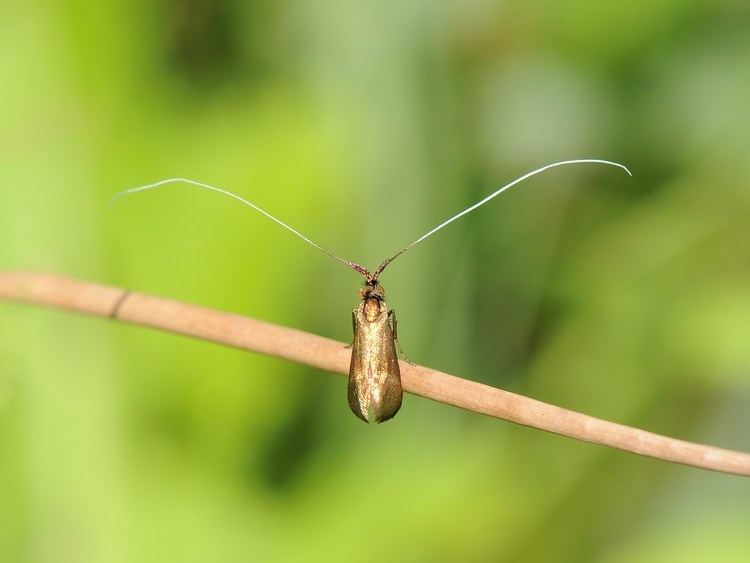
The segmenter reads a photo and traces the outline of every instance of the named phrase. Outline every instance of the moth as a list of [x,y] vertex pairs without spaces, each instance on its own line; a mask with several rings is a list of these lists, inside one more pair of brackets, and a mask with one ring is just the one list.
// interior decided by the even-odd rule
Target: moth
[[599,159],[576,159],[551,163],[531,171],[501,187],[481,200],[457,213],[430,230],[382,262],[372,273],[358,263],[342,258],[308,238],[289,225],[245,198],[222,188],[185,178],[171,178],[122,191],[114,196],[111,203],[124,196],[173,184],[181,183],[218,193],[232,198],[257,211],[315,248],[356,271],[364,278],[363,285],[358,291],[360,303],[352,312],[353,336],[351,347],[351,361],[347,389],[349,406],[355,415],[364,421],[379,423],[393,418],[401,407],[403,394],[398,356],[396,352],[397,336],[397,324],[395,311],[388,308],[380,278],[385,269],[398,257],[451,223],[483,205],[510,188],[533,176],[552,168],[574,164],[595,163],[618,167],[632,175],[623,164]]

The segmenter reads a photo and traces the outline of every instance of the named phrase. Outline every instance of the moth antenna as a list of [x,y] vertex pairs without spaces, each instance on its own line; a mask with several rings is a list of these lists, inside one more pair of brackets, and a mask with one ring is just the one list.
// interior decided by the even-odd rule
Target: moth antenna
[[400,251],[383,261],[372,276],[372,279],[377,280],[387,266],[395,259],[413,247],[434,234],[449,224],[476,209],[480,207],[505,191],[531,177],[541,173],[549,169],[561,166],[574,164],[593,163],[603,164],[618,167],[624,170],[628,175],[633,176],[628,168],[622,164],[610,161],[598,159],[576,159],[551,163],[536,169],[527,173],[498,189],[483,199],[452,216],[409,244]]
[[224,189],[197,181],[184,178],[169,178],[145,185],[125,190],[118,193],[110,200],[110,206],[123,197],[129,195],[165,186],[170,184],[183,183],[196,187],[216,192],[234,199],[250,207],[287,230],[310,245],[338,261],[353,269],[368,279],[372,278],[370,272],[362,266],[352,261],[340,257],[316,243],[292,227],[268,212],[251,202],[236,194]]

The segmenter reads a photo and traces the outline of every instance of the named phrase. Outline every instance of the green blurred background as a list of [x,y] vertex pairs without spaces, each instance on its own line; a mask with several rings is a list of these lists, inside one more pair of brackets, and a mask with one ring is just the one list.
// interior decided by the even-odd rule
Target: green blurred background
[[[591,165],[550,170],[451,226],[393,264],[382,279],[408,355],[419,363],[611,420],[683,438],[748,451],[750,444],[750,7],[740,0],[618,3],[462,0],[360,3],[205,0],[22,2],[0,3],[0,268],[48,271],[114,284],[243,314],[348,341],[359,278],[235,201],[180,186],[127,199],[109,210],[107,200],[121,189],[177,175],[235,189],[335,252],[372,266],[453,213],[534,167],[556,160],[591,156],[624,162],[635,172],[632,179],[616,169]],[[409,396],[396,420],[377,427],[361,424],[348,410],[343,378],[284,362],[163,333],[3,302],[0,306],[0,562],[410,561],[750,561],[750,489],[745,479],[677,466],[522,428]]]

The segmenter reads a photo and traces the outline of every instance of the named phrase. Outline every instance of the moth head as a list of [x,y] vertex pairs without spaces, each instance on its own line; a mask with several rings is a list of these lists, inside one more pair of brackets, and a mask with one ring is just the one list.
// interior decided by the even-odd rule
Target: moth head
[[358,295],[362,300],[375,299],[381,301],[385,298],[385,293],[383,288],[376,279],[368,279],[363,286],[358,291]]

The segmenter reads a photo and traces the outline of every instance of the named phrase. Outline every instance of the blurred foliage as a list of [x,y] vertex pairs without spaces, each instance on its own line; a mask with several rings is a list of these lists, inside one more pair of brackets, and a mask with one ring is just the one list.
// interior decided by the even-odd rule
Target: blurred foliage
[[[457,223],[394,263],[383,279],[407,354],[418,362],[584,412],[692,440],[750,451],[750,33],[750,10],[745,2],[686,0],[617,3],[463,0],[364,3],[209,0],[11,2],[0,4],[0,152],[0,268],[52,271],[162,294],[348,340],[358,278],[257,215],[229,200],[181,186],[135,197],[107,210],[107,199],[121,189],[176,175],[194,178],[239,191],[337,253],[372,265],[498,185],[546,162],[578,157],[610,158],[628,164],[635,176],[593,165],[549,171]],[[679,467],[494,421],[409,396],[396,420],[378,427],[364,426],[347,411],[343,380],[299,366],[183,338],[29,307],[0,303],[0,560],[12,562],[369,561],[749,561],[750,491],[743,479]]]

